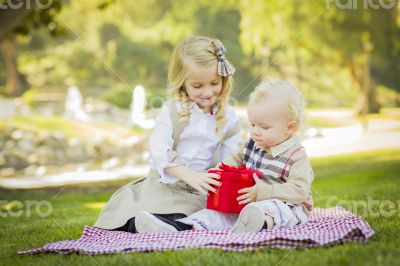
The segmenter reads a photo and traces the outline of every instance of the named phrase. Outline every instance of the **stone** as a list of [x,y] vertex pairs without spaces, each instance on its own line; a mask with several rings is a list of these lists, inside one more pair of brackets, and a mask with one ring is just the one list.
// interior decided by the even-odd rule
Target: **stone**
[[35,176],[39,177],[44,175],[47,171],[47,167],[46,167],[42,165],[43,166],[39,166],[34,173],[34,177]]
[[54,154],[53,150],[50,147],[44,146],[38,148],[37,153],[38,158],[37,163],[43,165],[47,165],[53,163],[54,163]]
[[22,139],[23,135],[23,132],[20,130],[14,130],[11,134],[11,138],[15,140],[19,140]]
[[31,139],[27,138],[22,138],[24,139],[20,139],[17,143],[17,147],[22,150],[23,150],[24,153],[31,153],[35,150],[36,146],[34,142]]
[[0,169],[0,177],[9,177],[14,175],[15,173],[15,169],[13,168],[2,168],[4,169]]
[[3,168],[6,164],[6,159],[4,154],[0,154],[0,168]]
[[108,160],[103,163],[102,162],[101,168],[104,170],[108,170],[114,168],[120,164],[120,159],[119,159],[115,157],[112,158]]
[[25,155],[20,152],[17,148],[12,148],[8,153],[7,152],[5,157],[6,159],[6,167],[11,167],[16,169],[17,170],[23,169],[27,167],[29,164],[27,160],[26,159]]
[[38,161],[38,155],[37,153],[33,153],[31,154],[27,157],[27,161],[31,164],[36,164]]
[[26,168],[24,170],[24,174],[28,176],[30,176],[34,175],[35,171],[37,170],[37,166],[32,164],[30,165]]

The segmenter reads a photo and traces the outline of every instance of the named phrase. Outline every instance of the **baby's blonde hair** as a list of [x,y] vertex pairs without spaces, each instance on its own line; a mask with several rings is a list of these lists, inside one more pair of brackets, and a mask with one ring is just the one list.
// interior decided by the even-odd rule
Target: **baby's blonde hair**
[[[216,54],[216,39],[200,36],[195,37],[191,37],[181,42],[175,49],[171,57],[168,74],[168,86],[171,96],[181,102],[182,106],[182,111],[180,114],[180,122],[183,124],[188,124],[190,113],[189,106],[192,101],[188,96],[185,88],[184,83],[188,75],[189,64],[193,64],[200,67],[209,67],[215,65],[215,69],[217,69],[218,58]],[[216,118],[216,126],[215,130],[216,134],[220,134],[221,130],[226,123],[225,113],[228,105],[228,101],[233,85],[233,79],[231,75],[226,77],[222,77],[222,89],[216,103],[218,110]]]
[[298,89],[288,82],[283,80],[275,79],[269,79],[260,83],[250,95],[249,104],[255,103],[255,102],[264,97],[270,97],[270,96],[286,100],[284,101],[285,104],[289,111],[292,119],[298,124],[298,130],[302,130],[304,126],[305,118],[305,101],[302,95]]

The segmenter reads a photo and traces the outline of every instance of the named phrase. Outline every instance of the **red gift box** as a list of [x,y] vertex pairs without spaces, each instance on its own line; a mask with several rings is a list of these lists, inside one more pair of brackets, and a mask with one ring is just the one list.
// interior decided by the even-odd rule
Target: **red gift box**
[[212,173],[216,173],[220,175],[219,181],[223,184],[220,187],[216,186],[212,186],[218,190],[214,193],[210,192],[207,199],[207,209],[210,209],[226,213],[239,213],[243,209],[246,204],[238,205],[237,197],[243,194],[238,193],[239,190],[244,188],[253,186],[255,183],[253,178],[253,174],[256,173],[261,178],[262,172],[255,170],[251,169],[247,169],[244,164],[238,167],[234,167],[226,165],[222,163],[219,167],[221,169],[215,170],[209,170],[208,172]]

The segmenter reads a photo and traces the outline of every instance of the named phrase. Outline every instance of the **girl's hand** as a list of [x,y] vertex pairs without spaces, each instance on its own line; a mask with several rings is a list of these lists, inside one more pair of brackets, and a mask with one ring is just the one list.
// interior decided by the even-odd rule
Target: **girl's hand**
[[208,171],[211,170],[221,171],[222,170],[218,167],[223,163],[220,162],[218,163],[217,164],[214,168],[209,168]]
[[194,172],[184,180],[187,183],[192,187],[200,192],[201,194],[206,195],[208,191],[214,192],[218,191],[216,189],[211,186],[212,185],[220,186],[221,185],[220,181],[215,180],[220,178],[221,177],[217,174],[213,173],[206,173]]
[[258,188],[260,180],[258,176],[254,173],[253,176],[254,182],[255,180],[255,185],[251,187],[244,188],[238,191],[239,194],[244,194],[240,196],[237,199],[239,205],[245,204],[256,201],[257,198]]

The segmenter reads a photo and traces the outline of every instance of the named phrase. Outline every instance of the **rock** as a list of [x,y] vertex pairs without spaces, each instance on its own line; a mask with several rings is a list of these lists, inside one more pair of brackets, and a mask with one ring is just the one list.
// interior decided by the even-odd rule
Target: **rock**
[[113,156],[114,154],[113,147],[115,146],[109,140],[102,138],[101,139],[97,139],[93,146],[94,152],[95,153],[94,156],[96,159],[105,159]]
[[65,151],[66,150],[59,149],[55,149],[53,152],[55,156],[54,161],[54,163],[63,163],[67,162],[67,155]]
[[6,164],[6,159],[5,154],[0,154],[0,168],[3,168]]
[[119,159],[115,157],[113,157],[102,164],[101,167],[104,170],[108,170],[114,168],[120,164],[120,159]]
[[5,145],[6,140],[5,136],[1,134],[1,131],[0,134],[0,150],[2,150],[4,145]]
[[88,154],[88,150],[86,146],[88,145],[81,140],[76,138],[72,138],[68,140],[68,147],[66,150],[66,157],[70,160],[74,161],[75,162],[79,162],[85,160],[89,157]]
[[37,163],[38,163],[42,165],[47,165],[53,163],[54,163],[54,153],[52,148],[45,146],[41,146],[43,147],[39,147],[36,153],[37,153],[38,158]]
[[11,134],[11,138],[15,140],[19,140],[22,139],[23,135],[23,132],[20,130],[14,130]]
[[6,152],[12,149],[16,146],[16,142],[15,144],[14,140],[10,140],[12,139],[8,140],[5,142],[4,148],[4,152],[5,150]]
[[68,139],[68,143],[67,141],[69,147],[73,147],[79,145],[81,142],[81,140],[77,138],[72,138]]
[[36,177],[43,176],[47,171],[47,167],[43,166],[39,166],[34,173],[34,176],[38,176]]
[[65,148],[67,147],[68,143],[66,135],[62,132],[58,131],[54,132],[53,131],[53,136],[57,141],[56,147]]
[[26,159],[26,155],[24,154],[16,148],[12,148],[5,156],[6,162],[5,167],[10,168],[14,168],[17,170],[23,169],[27,167],[29,164],[27,160]]
[[143,137],[141,138],[135,143],[131,146],[132,151],[133,150],[142,151],[148,150],[148,138]]
[[59,146],[59,141],[61,140],[52,134],[48,132],[44,132],[39,135],[39,145],[42,146],[56,147]]
[[32,164],[30,165],[26,168],[24,170],[24,174],[28,176],[30,176],[34,175],[35,171],[37,170],[37,166]]
[[35,150],[36,146],[32,139],[26,138],[22,138],[24,139],[20,139],[17,143],[17,147],[23,151],[23,153],[31,153]]
[[131,137],[125,141],[125,145],[128,147],[132,147],[139,141],[139,137],[137,136],[133,136]]
[[14,175],[15,173],[15,169],[13,168],[2,168],[4,169],[0,169],[0,176],[3,177],[9,177]]
[[103,167],[110,168],[120,165],[122,161],[131,160],[136,162],[143,161],[142,150],[147,150],[148,142],[147,137],[133,137],[127,141],[120,139],[107,139],[101,135],[95,136],[92,141],[86,142],[77,138],[67,138],[65,134],[59,131],[53,132],[44,132],[38,133],[31,130],[21,130],[14,127],[7,127],[0,130],[0,168],[12,168],[15,170],[25,169],[25,174],[29,175],[33,175],[38,165],[44,166],[54,164],[82,163],[91,160],[103,161]]
[[38,163],[38,155],[37,153],[33,153],[29,155],[27,159],[27,160],[30,164],[34,164]]
[[7,136],[11,136],[12,132],[16,130],[16,127],[11,125],[7,125],[4,130],[4,135]]

